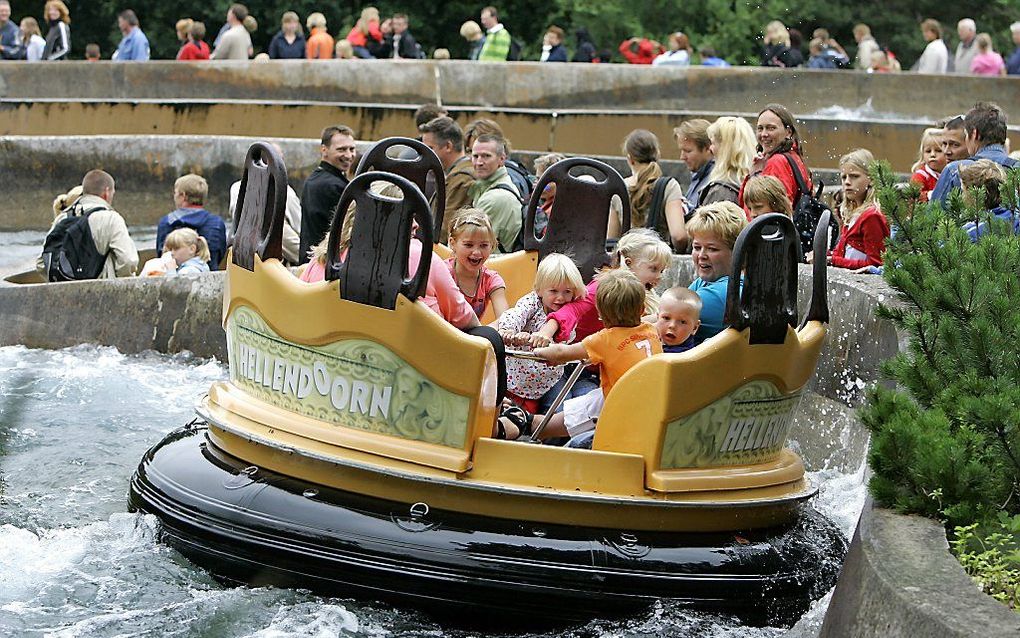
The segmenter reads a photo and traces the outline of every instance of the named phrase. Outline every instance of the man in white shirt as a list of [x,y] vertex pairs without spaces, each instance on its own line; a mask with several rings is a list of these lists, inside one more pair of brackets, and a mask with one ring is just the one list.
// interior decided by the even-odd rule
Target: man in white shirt
[[253,49],[250,35],[243,25],[243,21],[248,15],[248,10],[244,5],[234,4],[227,10],[226,21],[229,28],[220,38],[210,58],[217,60],[248,60]]
[[918,73],[936,74],[945,74],[948,70],[949,54],[948,49],[942,39],[942,29],[940,23],[933,19],[925,19],[920,26],[923,36],[928,43],[915,68]]

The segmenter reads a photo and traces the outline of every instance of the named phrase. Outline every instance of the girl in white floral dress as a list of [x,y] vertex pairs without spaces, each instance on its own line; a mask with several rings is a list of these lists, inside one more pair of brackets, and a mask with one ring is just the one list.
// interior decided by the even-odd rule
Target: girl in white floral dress
[[[580,272],[571,259],[564,255],[554,253],[545,257],[540,263],[537,270],[534,291],[520,298],[516,304],[501,315],[495,325],[506,344],[527,350],[549,344],[549,339],[536,333],[545,324],[548,313],[554,312],[570,301],[585,296],[586,290]],[[564,366],[552,366],[542,362],[508,357],[506,365],[508,395],[529,412],[534,412],[540,399],[553,388],[563,375]]]

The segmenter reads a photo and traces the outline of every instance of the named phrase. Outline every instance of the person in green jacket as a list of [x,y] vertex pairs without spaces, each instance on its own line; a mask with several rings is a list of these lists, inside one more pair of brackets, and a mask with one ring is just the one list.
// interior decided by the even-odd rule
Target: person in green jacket
[[506,61],[510,51],[512,39],[511,35],[499,20],[498,13],[495,7],[489,6],[481,11],[481,22],[486,31],[485,40],[478,58],[479,61]]
[[506,160],[506,143],[502,138],[489,134],[484,134],[475,139],[472,149],[472,163],[477,181],[468,189],[474,207],[483,210],[489,218],[497,239],[498,253],[507,253],[512,251],[522,225],[521,202],[518,192],[510,178],[504,165]]

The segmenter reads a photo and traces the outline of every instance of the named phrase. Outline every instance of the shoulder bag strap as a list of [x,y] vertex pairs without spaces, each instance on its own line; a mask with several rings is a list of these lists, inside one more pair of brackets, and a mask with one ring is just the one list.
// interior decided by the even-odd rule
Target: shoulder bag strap
[[[798,187],[800,196],[806,194],[810,196],[811,194],[801,173],[799,168],[794,160],[789,153],[782,153],[783,157],[787,160],[792,172]],[[794,207],[796,207],[796,203],[799,199],[799,195],[793,202]]]
[[646,218],[645,228],[656,230],[659,224],[660,216],[663,212],[665,201],[665,192],[671,177],[667,176],[661,176],[656,181],[653,187],[651,200]]

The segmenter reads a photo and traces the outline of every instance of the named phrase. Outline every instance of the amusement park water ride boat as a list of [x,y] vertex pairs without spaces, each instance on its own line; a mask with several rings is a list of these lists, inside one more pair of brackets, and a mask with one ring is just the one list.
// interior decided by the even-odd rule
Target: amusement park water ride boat
[[[591,451],[491,438],[497,407],[496,357],[489,342],[454,329],[417,300],[425,289],[429,259],[406,279],[407,256],[413,218],[427,246],[440,222],[432,216],[422,188],[439,161],[425,149],[415,166],[397,164],[357,176],[346,190],[337,210],[358,207],[347,262],[328,261],[326,281],[314,285],[300,281],[280,263],[286,172],[276,150],[259,142],[248,151],[223,304],[230,379],[215,383],[197,405],[199,419],[168,435],[145,455],[130,483],[130,508],[157,516],[163,540],[226,581],[308,588],[321,593],[390,600],[460,622],[502,623],[509,619],[560,622],[634,612],[663,597],[697,608],[731,612],[753,623],[790,623],[833,585],[846,550],[845,538],[807,502],[816,493],[797,454],[786,446],[791,423],[826,336],[825,259],[816,259],[811,303],[804,321],[797,323],[798,234],[787,217],[760,217],[743,231],[733,253],[734,272],[745,272],[744,287],[730,286],[726,330],[687,353],[652,357],[631,369],[607,396]],[[507,279],[510,301],[530,289],[539,258],[550,252],[572,252],[587,275],[604,259],[605,223],[614,194],[628,201],[622,178],[611,168],[593,160],[571,159],[549,168],[535,190],[554,180],[558,190],[548,231],[540,241],[533,234],[534,200],[526,221],[526,250],[489,261]],[[383,180],[400,188],[402,200],[375,194],[368,186]],[[332,223],[329,255],[334,255],[343,214]],[[594,182],[577,177],[584,171],[597,175]],[[825,250],[822,230],[815,250]]]

